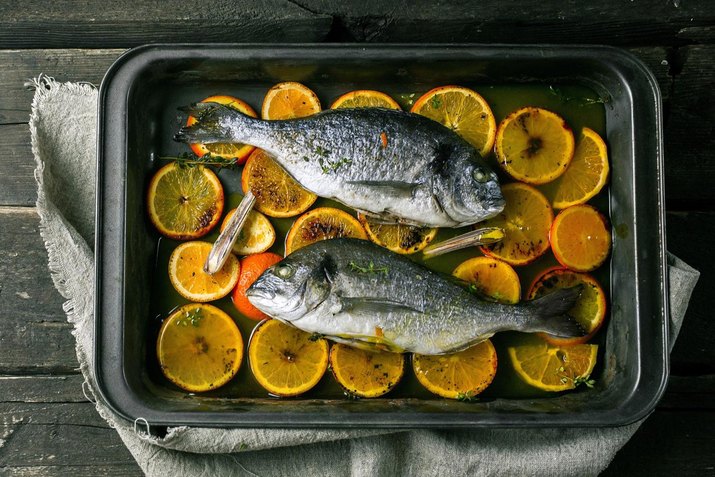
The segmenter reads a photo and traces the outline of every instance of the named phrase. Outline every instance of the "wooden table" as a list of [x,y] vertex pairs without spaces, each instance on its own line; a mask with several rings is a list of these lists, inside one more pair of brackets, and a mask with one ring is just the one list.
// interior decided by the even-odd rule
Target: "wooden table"
[[708,310],[711,289],[715,287],[715,147],[713,124],[715,117],[715,8],[710,0],[563,2],[526,1],[510,6],[494,0],[449,6],[427,1],[401,5],[373,0],[349,2],[271,0],[256,4],[250,1],[162,2],[161,10],[144,2],[62,1],[1,2],[0,8],[0,475],[139,475],[141,471],[114,431],[109,428],[83,396],[70,328],[49,275],[46,254],[39,232],[28,119],[33,92],[22,84],[43,72],[61,81],[82,80],[99,84],[106,69],[127,48],[150,42],[432,42],[521,43],[536,42],[609,44],[625,47],[646,62],[659,80],[664,102],[668,249],[703,271],[672,356],[671,377],[667,393],[657,409],[615,459],[605,474],[670,475],[715,475],[715,321]]

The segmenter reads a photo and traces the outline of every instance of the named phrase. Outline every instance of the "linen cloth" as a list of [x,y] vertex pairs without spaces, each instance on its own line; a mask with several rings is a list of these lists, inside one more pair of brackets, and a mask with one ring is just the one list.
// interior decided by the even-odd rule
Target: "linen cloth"
[[[449,431],[429,430],[398,431],[378,430],[170,428],[165,437],[157,438],[144,433],[141,425],[129,423],[114,415],[101,401],[96,401],[97,411],[117,432],[144,472],[149,476],[296,475],[327,476],[535,475],[596,475],[606,468],[616,453],[630,438],[643,421],[617,428],[561,429],[482,429]],[[77,357],[90,392],[94,395],[93,359],[94,231],[97,106],[97,91],[91,84],[59,83],[46,75],[33,80],[35,88],[30,125],[38,188],[37,209],[41,219],[40,230],[48,252],[50,272],[57,290],[67,299],[64,306],[68,321],[73,324]],[[671,348],[678,332],[699,272],[669,254]]]

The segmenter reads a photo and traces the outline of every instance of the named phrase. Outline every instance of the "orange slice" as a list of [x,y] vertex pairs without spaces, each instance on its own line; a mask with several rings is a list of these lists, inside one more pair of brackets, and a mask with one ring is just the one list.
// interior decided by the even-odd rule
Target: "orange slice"
[[611,243],[611,236],[605,218],[594,207],[587,205],[576,205],[563,210],[554,219],[550,234],[552,250],[556,259],[564,266],[576,271],[592,271],[599,267],[609,255]]
[[508,347],[507,351],[513,366],[518,376],[526,383],[541,390],[557,392],[573,389],[581,382],[587,380],[596,365],[598,346],[591,344],[579,344],[571,346],[554,346],[537,336],[531,335],[525,335],[522,342],[516,346]]
[[483,157],[491,152],[494,143],[496,131],[496,122],[490,107],[484,98],[473,90],[458,86],[442,86],[429,91],[417,100],[410,111],[425,116],[436,121],[453,130],[478,150]]
[[[275,230],[273,226],[266,216],[259,212],[252,210],[249,212],[245,222],[233,246],[232,251],[238,255],[247,255],[261,253],[269,249],[275,241],[276,235]],[[227,214],[222,223],[220,231],[223,231],[226,225],[234,214],[236,209],[232,209]]]
[[367,240],[368,236],[358,220],[346,212],[339,209],[328,207],[320,207],[305,213],[296,220],[286,236],[285,250],[286,256],[304,246],[323,240],[349,237]]
[[480,227],[497,227],[504,230],[504,238],[499,242],[481,247],[482,251],[487,255],[500,259],[514,266],[526,265],[542,255],[549,249],[549,232],[553,218],[553,212],[546,198],[536,189],[525,184],[513,183],[502,186],[502,192],[506,202],[506,206],[500,214],[479,224]]
[[258,325],[252,334],[248,348],[249,362],[254,376],[260,385],[270,393],[282,397],[295,396],[306,392],[315,386],[323,376],[328,366],[328,342],[324,339],[313,340],[310,334],[276,320],[267,320]]
[[428,228],[397,224],[384,224],[376,222],[365,216],[359,213],[358,218],[363,226],[368,236],[371,241],[394,252],[402,254],[411,254],[423,250],[434,238],[438,232],[438,228]]
[[570,206],[585,203],[600,192],[607,182],[609,171],[608,153],[606,145],[602,138],[594,131],[588,128],[583,128],[580,138],[576,146],[573,158],[565,172],[555,180],[545,185],[543,189],[545,193],[551,200],[552,206],[557,209],[564,209]]
[[399,104],[387,94],[378,91],[370,90],[357,90],[344,94],[336,99],[330,107],[331,109],[346,108],[376,107],[394,109],[400,109]]
[[405,366],[405,360],[402,354],[383,351],[369,351],[352,347],[338,343],[331,346],[329,358],[330,367],[333,375],[338,382],[349,394],[366,398],[372,398],[381,396],[389,392],[401,379],[404,374]]
[[242,187],[244,192],[251,190],[256,198],[256,209],[268,216],[282,218],[295,216],[307,210],[318,197],[305,189],[261,149],[256,149],[247,160],[242,173]]
[[312,115],[321,111],[320,101],[315,93],[303,84],[295,82],[283,82],[275,85],[268,91],[264,99],[262,107],[262,118],[269,120],[278,120],[299,118]]
[[574,318],[586,332],[586,336],[574,338],[561,338],[545,334],[539,334],[548,342],[555,345],[569,345],[586,343],[591,339],[604,323],[607,309],[607,302],[604,290],[595,278],[587,274],[574,272],[564,268],[557,267],[546,270],[533,283],[527,296],[531,301],[552,292],[556,289],[569,288],[580,285],[583,287],[580,295],[574,307],[568,311],[568,315]]
[[505,262],[489,257],[474,257],[463,262],[454,269],[453,275],[472,284],[479,294],[492,298],[496,301],[507,304],[515,304],[519,302],[521,294],[521,287],[518,275],[510,265]]
[[266,269],[283,259],[279,255],[267,252],[247,256],[241,260],[241,270],[238,282],[232,293],[232,301],[237,310],[247,317],[254,320],[261,320],[269,317],[252,305],[246,296],[245,292],[258,278]]
[[238,259],[231,254],[222,268],[216,273],[211,275],[204,272],[203,267],[212,247],[212,243],[197,241],[181,243],[172,253],[169,260],[169,275],[171,283],[178,293],[187,299],[197,302],[205,302],[217,300],[229,294],[239,280],[240,265]]
[[490,385],[496,373],[497,365],[497,353],[490,340],[486,340],[462,351],[443,355],[427,355],[413,354],[413,368],[418,381],[427,389],[433,393],[446,398],[469,400],[483,391]]
[[190,303],[179,308],[164,321],[160,330],[157,345],[157,355],[162,372],[172,382],[184,390],[192,392],[203,392],[215,389],[227,383],[238,371],[241,365],[243,354],[243,341],[239,330],[230,316],[216,307],[206,304]]
[[218,178],[210,169],[203,166],[182,167],[173,162],[164,166],[156,172],[150,181],[147,196],[147,209],[150,220],[162,235],[178,240],[194,239],[206,235],[218,222],[223,211],[224,201],[224,190]]
[[[237,159],[238,164],[243,164],[251,152],[255,149],[254,146],[235,143],[211,143],[207,144],[190,144],[191,149],[197,156],[201,157],[208,153],[228,159]],[[209,96],[200,102],[205,103],[212,102],[226,105],[252,117],[257,117],[256,112],[245,102],[235,97],[223,95]],[[186,126],[190,126],[197,122],[197,118],[189,115]]]
[[495,151],[499,165],[515,179],[532,184],[542,184],[552,181],[564,173],[572,160],[574,153],[574,139],[572,131],[563,119],[555,113],[541,108],[525,107],[510,114],[501,122],[496,133]]

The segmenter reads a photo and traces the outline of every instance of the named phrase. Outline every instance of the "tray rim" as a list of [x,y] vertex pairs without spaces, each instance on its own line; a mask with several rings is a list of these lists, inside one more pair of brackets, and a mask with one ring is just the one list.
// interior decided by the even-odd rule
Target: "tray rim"
[[[669,330],[668,276],[665,229],[662,101],[659,86],[653,74],[642,61],[629,52],[616,47],[597,45],[428,43],[413,44],[298,43],[294,44],[234,43],[195,43],[165,44],[159,43],[139,46],[125,52],[107,69],[98,94],[97,188],[95,238],[95,307],[93,369],[99,395],[110,409],[129,422],[138,420],[126,408],[112,399],[113,385],[105,381],[99,366],[109,358],[99,345],[102,341],[102,314],[103,250],[102,245],[104,185],[102,164],[105,126],[104,106],[112,78],[132,60],[151,57],[155,53],[187,54],[230,49],[266,55],[261,58],[281,58],[288,52],[300,52],[304,59],[307,53],[319,56],[321,51],[328,50],[359,53],[380,54],[390,51],[469,53],[478,58],[480,53],[497,51],[520,54],[539,52],[542,57],[572,59],[590,59],[604,63],[598,55],[608,54],[609,60],[631,68],[643,77],[653,95],[654,102],[655,134],[654,138],[657,199],[656,228],[658,232],[658,259],[657,266],[662,285],[659,305],[662,354],[660,380],[649,384],[650,399],[647,405],[624,416],[611,410],[590,415],[611,418],[607,422],[580,418],[572,413],[555,414],[545,413],[512,414],[505,418],[502,413],[490,422],[479,418],[490,412],[468,414],[473,419],[453,419],[458,413],[415,413],[419,418],[404,422],[400,413],[387,413],[388,421],[374,422],[375,413],[337,414],[331,417],[342,422],[324,422],[324,414],[301,414],[312,419],[297,421],[276,420],[276,413],[253,412],[250,421],[206,422],[202,419],[152,420],[150,427],[172,425],[199,425],[209,427],[327,427],[354,428],[364,427],[399,428],[456,428],[489,426],[498,427],[528,427],[541,426],[564,427],[594,427],[626,425],[645,417],[652,411],[665,391],[669,372],[668,334]],[[230,413],[206,412],[191,414],[225,419]],[[246,413],[240,413],[241,418],[247,417]]]

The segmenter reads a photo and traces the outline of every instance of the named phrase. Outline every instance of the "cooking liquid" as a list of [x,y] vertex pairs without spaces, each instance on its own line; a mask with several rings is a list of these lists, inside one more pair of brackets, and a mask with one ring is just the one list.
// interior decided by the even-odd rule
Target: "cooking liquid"
[[[577,141],[581,127],[589,127],[605,138],[605,106],[595,92],[582,86],[560,85],[556,89],[546,85],[521,85],[517,86],[470,86],[485,98],[492,108],[497,124],[512,111],[527,105],[549,109],[562,116],[571,127]],[[151,379],[169,388],[181,391],[166,379],[160,371],[155,351],[156,339],[162,322],[175,308],[188,302],[173,289],[168,276],[168,263],[171,253],[179,242],[161,237],[157,243],[152,295],[150,329],[148,335],[153,341],[147,344],[148,371]],[[219,389],[201,394],[208,397],[227,398],[265,398],[271,395],[257,383],[250,370],[247,348],[252,331],[259,322],[244,317],[234,307],[229,296],[211,303],[225,311],[236,321],[244,340],[243,362],[237,375],[228,383]],[[494,398],[531,398],[555,395],[526,385],[514,372],[506,350],[507,346],[516,342],[521,334],[516,332],[501,332],[491,338],[499,356],[496,376],[491,385],[477,397],[483,400]],[[428,391],[418,382],[412,370],[411,356],[408,352],[405,374],[399,384],[383,397],[387,399],[404,398],[441,399]],[[409,257],[434,270],[449,274],[463,261],[482,254],[478,248],[474,247],[421,261],[419,252]],[[548,268],[559,265],[550,250],[528,266],[514,267],[520,278],[523,298],[527,293],[535,277]],[[294,399],[346,399],[344,391],[328,370],[318,385],[308,392]],[[234,170],[222,169],[218,173],[227,195],[224,214],[237,206],[241,199],[240,181],[241,167]],[[276,230],[276,242],[269,251],[283,256],[285,236],[296,218],[278,219],[269,217]],[[414,92],[382,90],[395,98],[406,111],[430,87]],[[599,360],[591,377],[597,380],[602,369],[603,347],[609,316],[605,324],[590,342],[599,344]],[[610,289],[609,261],[592,273],[601,284],[607,295]],[[608,186],[589,202],[605,214],[609,213]],[[456,229],[440,229],[433,243],[467,232],[471,227]],[[339,203],[320,197],[311,208],[327,206],[345,210],[355,215],[353,210]],[[502,184],[514,181],[502,172],[492,153],[487,159],[492,169],[498,173]],[[212,233],[200,239],[209,242],[216,241],[219,231],[218,225]],[[330,104],[320,95],[320,90],[315,88],[324,104]],[[203,97],[198,93],[196,99]]]

